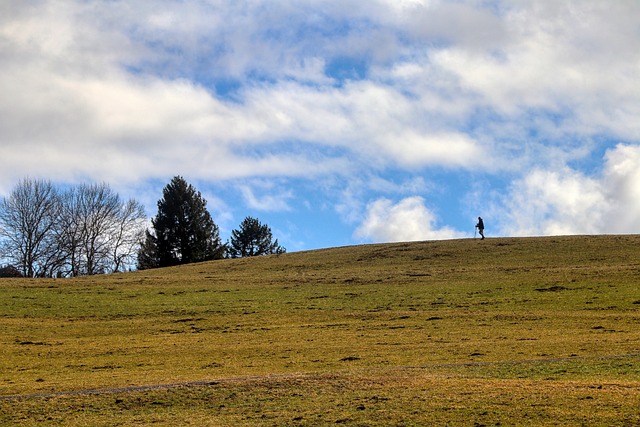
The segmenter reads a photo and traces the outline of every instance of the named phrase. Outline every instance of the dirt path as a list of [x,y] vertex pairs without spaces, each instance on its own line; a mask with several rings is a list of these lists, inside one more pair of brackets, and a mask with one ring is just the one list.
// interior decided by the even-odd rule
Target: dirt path
[[310,378],[330,374],[388,370],[421,370],[443,368],[485,366],[515,364],[554,363],[567,361],[584,360],[605,360],[632,357],[640,357],[640,353],[597,356],[579,356],[503,361],[467,362],[418,366],[403,366],[379,368],[366,368],[324,372],[317,372],[282,374],[221,378],[210,380],[135,386],[115,388],[90,389],[70,391],[39,393],[20,395],[10,395],[0,396],[0,401],[11,401],[31,399],[44,399],[65,396],[76,396],[141,392],[182,387],[202,387],[213,386],[226,383],[242,382],[263,381],[302,378]]

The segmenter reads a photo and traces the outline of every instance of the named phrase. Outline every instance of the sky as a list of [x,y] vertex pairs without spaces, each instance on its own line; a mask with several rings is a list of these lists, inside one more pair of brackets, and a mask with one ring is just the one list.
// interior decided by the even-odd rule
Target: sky
[[106,182],[124,198],[136,198],[153,218],[164,186],[178,174],[201,192],[224,241],[248,215],[270,226],[280,244],[291,251],[380,242],[473,238],[478,215],[484,218],[487,237],[581,234],[623,234],[640,232],[640,2],[636,0],[451,0],[101,0],[1,0],[0,5],[0,197],[6,196],[22,178],[46,179],[61,185]]

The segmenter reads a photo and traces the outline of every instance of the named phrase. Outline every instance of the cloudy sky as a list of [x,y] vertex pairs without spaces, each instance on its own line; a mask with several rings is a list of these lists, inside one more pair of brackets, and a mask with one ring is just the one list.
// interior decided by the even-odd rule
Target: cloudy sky
[[488,0],[153,0],[1,0],[0,5],[0,196],[6,195],[22,177],[45,178],[57,183],[106,182],[122,196],[139,199],[153,217],[162,188],[177,174],[201,190],[224,241],[247,215],[269,224],[280,243],[292,251],[363,243],[472,237],[477,216],[485,218],[487,236],[623,233],[640,233],[640,2],[636,0],[528,0],[510,1]]

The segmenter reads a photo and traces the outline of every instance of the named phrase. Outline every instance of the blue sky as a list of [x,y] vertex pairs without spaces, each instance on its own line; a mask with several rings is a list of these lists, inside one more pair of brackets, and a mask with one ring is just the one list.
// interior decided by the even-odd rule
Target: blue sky
[[276,238],[290,251],[364,243],[472,237],[477,216],[484,217],[488,236],[522,236],[568,234],[636,233],[640,230],[640,2],[634,0],[598,1],[385,0],[157,1],[90,1],[4,0],[0,7],[0,195],[6,195],[22,177],[43,178],[62,184],[107,181],[121,196],[137,198],[153,217],[163,187],[176,175],[181,175],[202,192],[224,241],[246,216],[256,217],[271,227]]

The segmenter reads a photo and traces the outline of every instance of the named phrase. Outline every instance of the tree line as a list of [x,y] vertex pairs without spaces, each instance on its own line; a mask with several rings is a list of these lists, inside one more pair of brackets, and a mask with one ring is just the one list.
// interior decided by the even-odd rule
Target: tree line
[[223,244],[219,236],[219,230],[206,208],[206,201],[198,191],[181,177],[176,175],[163,190],[163,197],[158,202],[158,213],[151,221],[151,229],[142,205],[134,199],[124,200],[106,184],[82,184],[62,189],[46,180],[22,179],[0,203],[0,256],[10,264],[0,267],[0,276],[29,277],[68,277],[116,272],[131,268],[146,269],[232,257],[240,257],[282,253],[286,251],[272,236],[270,228],[251,216],[244,219],[239,229],[232,231],[230,241]]
[[106,184],[82,184],[61,190],[48,181],[24,178],[0,204],[0,254],[24,277],[62,277],[97,274],[122,270],[134,260],[141,233],[145,227],[146,216],[142,205],[133,199],[123,200]]

